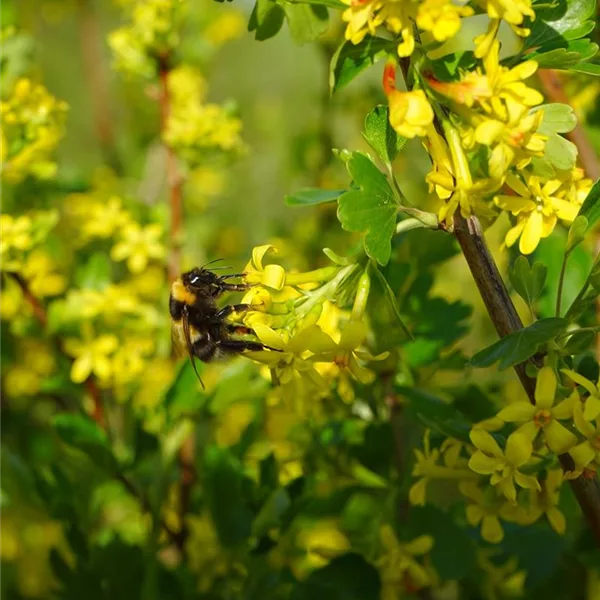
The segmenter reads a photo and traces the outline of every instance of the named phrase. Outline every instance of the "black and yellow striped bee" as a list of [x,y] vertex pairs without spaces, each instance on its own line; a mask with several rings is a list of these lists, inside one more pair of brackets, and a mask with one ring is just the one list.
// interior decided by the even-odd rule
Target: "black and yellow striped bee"
[[195,357],[207,363],[225,356],[238,354],[251,350],[262,350],[266,348],[261,342],[236,339],[231,336],[253,334],[253,329],[228,322],[227,318],[237,312],[243,312],[251,307],[247,304],[228,305],[222,308],[217,307],[216,300],[226,292],[236,292],[248,290],[250,286],[245,283],[230,283],[228,280],[242,276],[239,274],[220,275],[213,272],[219,268],[208,269],[207,266],[218,261],[213,261],[202,267],[197,267],[183,274],[172,283],[169,304],[170,314],[172,321],[172,336],[175,347],[186,352],[189,356],[197,376],[202,383],[195,364]]

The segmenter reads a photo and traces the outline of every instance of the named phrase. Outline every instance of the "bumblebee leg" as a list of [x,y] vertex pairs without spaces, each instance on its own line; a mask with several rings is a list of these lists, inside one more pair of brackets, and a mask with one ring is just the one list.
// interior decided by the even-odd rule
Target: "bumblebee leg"
[[192,354],[202,361],[207,363],[216,358],[219,350],[218,345],[209,337],[202,337],[194,342],[192,345]]
[[241,312],[249,310],[252,308],[252,304],[238,304],[234,305],[229,305],[219,310],[216,314],[216,318],[220,320],[227,317],[235,312]]
[[227,354],[238,354],[247,351],[260,351],[268,348],[268,347],[259,342],[255,342],[242,340],[224,340],[217,343],[219,350]]

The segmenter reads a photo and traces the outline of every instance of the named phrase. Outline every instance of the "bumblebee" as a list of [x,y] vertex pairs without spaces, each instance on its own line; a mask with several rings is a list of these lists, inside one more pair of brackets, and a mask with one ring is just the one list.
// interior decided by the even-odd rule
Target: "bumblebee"
[[235,304],[219,308],[215,301],[226,292],[238,292],[247,290],[250,286],[244,283],[232,283],[227,280],[241,277],[241,274],[232,274],[220,275],[214,272],[218,267],[211,269],[205,268],[216,260],[201,267],[197,267],[183,274],[173,282],[170,295],[169,308],[172,321],[172,337],[175,346],[187,352],[197,377],[203,385],[195,364],[195,358],[207,363],[228,355],[240,354],[246,351],[270,349],[259,342],[236,339],[231,336],[255,333],[250,328],[230,323],[226,319],[234,313],[249,310],[250,304]]

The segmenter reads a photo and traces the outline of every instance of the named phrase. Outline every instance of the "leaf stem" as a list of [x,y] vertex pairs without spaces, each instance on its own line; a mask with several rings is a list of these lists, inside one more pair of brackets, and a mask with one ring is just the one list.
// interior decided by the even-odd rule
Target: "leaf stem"
[[557,292],[556,305],[555,316],[560,318],[563,290],[567,263],[568,261],[569,253],[565,251],[563,259],[559,276],[558,287]]

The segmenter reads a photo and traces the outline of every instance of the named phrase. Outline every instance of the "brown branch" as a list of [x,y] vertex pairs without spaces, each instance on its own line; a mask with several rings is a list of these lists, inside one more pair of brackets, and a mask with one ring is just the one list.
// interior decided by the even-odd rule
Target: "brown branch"
[[79,0],[78,7],[80,45],[85,77],[91,105],[94,126],[100,147],[105,159],[117,172],[121,172],[121,163],[116,151],[114,130],[110,106],[110,97],[108,79],[105,62],[102,54],[101,37],[98,20],[91,0]]
[[[38,298],[32,293],[26,280],[18,273],[12,272],[8,274],[16,281],[26,301],[31,307],[35,317],[40,323],[44,329],[47,329],[48,321],[47,312],[45,308]],[[85,383],[88,392],[92,398],[94,407],[93,418],[100,427],[104,429],[105,425],[104,414],[104,410],[99,389],[94,378],[90,375]],[[57,338],[56,344],[59,351],[71,360],[71,357],[67,355],[62,346],[61,342]]]
[[[181,274],[181,242],[183,230],[182,180],[177,167],[177,158],[172,148],[163,140],[166,152],[166,168],[171,212],[170,231],[170,241],[171,247],[168,268],[168,278],[171,283]],[[180,530],[176,535],[175,542],[182,556],[187,555],[185,547],[189,532],[186,522],[186,516],[189,511],[192,489],[196,479],[196,475],[194,463],[195,447],[195,440],[192,433],[183,443],[179,452],[179,464],[181,472],[181,481],[179,493],[179,508]],[[160,93],[159,97],[161,118],[160,125],[161,135],[165,133],[171,108],[168,80],[170,69],[168,57],[162,57],[159,62]]]
[[[178,171],[176,154],[168,144],[164,142],[166,153],[166,167],[169,192],[171,214],[170,225],[170,239],[171,249],[169,258],[168,271],[169,281],[173,281],[179,276],[181,269],[181,244],[183,221],[182,190],[183,181]],[[170,112],[170,98],[168,84],[169,66],[166,58],[160,61],[159,75],[160,79],[160,94],[159,98],[161,115],[161,121],[160,125],[161,135],[165,133]]]
[[[454,218],[454,234],[461,248],[473,277],[486,306],[489,315],[500,337],[503,337],[522,328],[522,324],[487,245],[477,218],[464,219],[458,212]],[[600,547],[600,484],[596,477],[590,478],[585,473],[576,479],[569,481],[574,493],[587,520],[590,530]],[[515,370],[531,402],[535,404],[535,380],[526,373],[525,362],[515,366]],[[559,455],[560,464],[565,472],[574,470],[574,463],[569,454]]]

